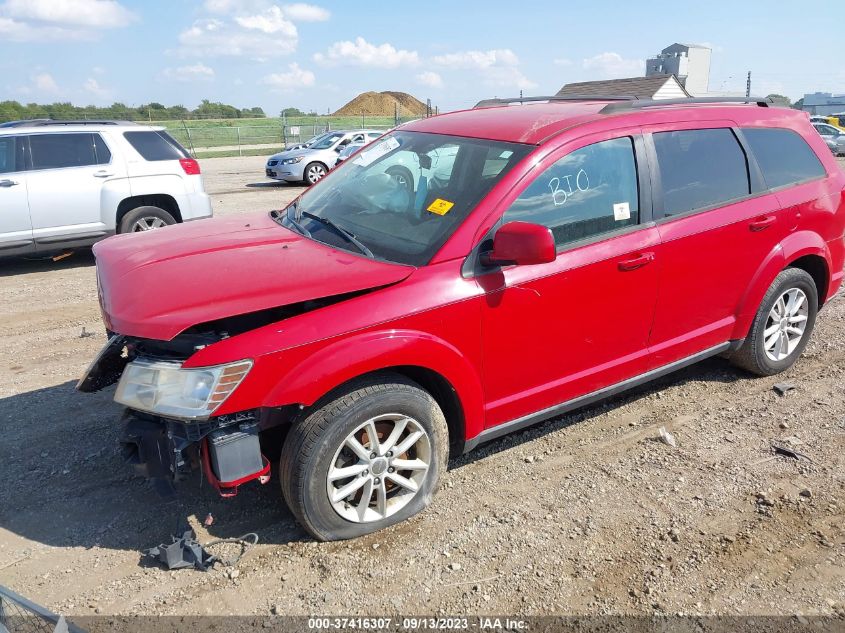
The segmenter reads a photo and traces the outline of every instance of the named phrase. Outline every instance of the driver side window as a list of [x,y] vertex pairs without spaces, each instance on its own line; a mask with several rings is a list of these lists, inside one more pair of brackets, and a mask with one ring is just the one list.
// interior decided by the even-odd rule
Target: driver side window
[[550,228],[558,247],[613,231],[639,223],[639,192],[633,138],[623,137],[593,144],[574,151],[560,159],[538,176],[512,204],[504,215],[504,221],[522,221],[540,224]]

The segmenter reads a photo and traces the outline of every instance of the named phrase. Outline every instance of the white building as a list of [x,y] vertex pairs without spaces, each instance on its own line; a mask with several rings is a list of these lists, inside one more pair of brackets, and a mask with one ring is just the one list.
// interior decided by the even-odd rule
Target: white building
[[675,43],[663,49],[660,54],[646,61],[646,76],[671,74],[675,76],[686,91],[693,96],[706,96],[709,92],[709,80],[711,49],[704,46]]

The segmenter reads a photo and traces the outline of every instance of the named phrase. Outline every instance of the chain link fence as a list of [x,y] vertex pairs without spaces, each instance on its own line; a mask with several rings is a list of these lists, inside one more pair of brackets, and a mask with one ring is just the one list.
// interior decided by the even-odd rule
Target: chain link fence
[[288,146],[306,141],[320,134],[334,130],[353,129],[369,129],[385,131],[413,119],[412,117],[362,117],[315,117],[302,122],[282,119],[216,121],[212,122],[183,121],[153,122],[152,125],[163,125],[167,127],[167,131],[196,157],[201,158],[220,156],[247,156],[278,152]]
[[66,621],[63,616],[60,616],[0,585],[0,633],[85,633],[82,629]]

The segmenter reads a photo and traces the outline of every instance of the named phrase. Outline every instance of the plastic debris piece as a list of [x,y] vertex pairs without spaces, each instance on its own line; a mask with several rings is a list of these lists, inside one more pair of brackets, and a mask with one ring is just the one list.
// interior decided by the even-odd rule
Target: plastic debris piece
[[795,384],[788,382],[781,382],[773,385],[773,390],[781,396],[785,395],[788,392],[797,388]]
[[677,442],[675,438],[665,427],[661,426],[659,429],[660,439],[667,445],[673,447],[677,447]]

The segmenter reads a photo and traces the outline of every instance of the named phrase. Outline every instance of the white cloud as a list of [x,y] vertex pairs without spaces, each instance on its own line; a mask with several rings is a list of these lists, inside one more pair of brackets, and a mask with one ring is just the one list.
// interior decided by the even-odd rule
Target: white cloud
[[105,99],[109,97],[111,93],[111,91],[104,87],[99,85],[99,82],[92,78],[88,78],[83,85],[83,89],[87,92],[101,99]]
[[297,30],[294,24],[286,19],[281,9],[277,6],[272,6],[264,12],[254,15],[235,17],[235,22],[245,29],[252,30],[256,30],[268,34],[278,34],[283,37],[292,38],[297,38]]
[[41,73],[33,77],[33,84],[36,90],[47,93],[57,93],[60,91],[58,86],[53,77],[48,73]]
[[431,71],[426,71],[416,75],[417,82],[425,86],[433,88],[439,88],[443,87],[443,82],[442,78],[438,73]]
[[[276,23],[265,15],[260,19],[253,21],[246,18],[247,26],[213,18],[196,20],[192,26],[180,33],[179,38],[180,47],[178,52],[187,56],[249,56],[267,58],[289,54],[295,51],[298,43],[296,28],[292,23],[285,21],[284,27]],[[264,30],[282,28],[282,32]]]
[[298,88],[313,86],[316,78],[313,72],[301,69],[297,63],[291,63],[288,67],[288,72],[268,74],[260,82],[269,86],[275,89],[282,90],[290,90]]
[[47,95],[54,96],[62,92],[54,79],[49,73],[44,72],[32,76],[29,84],[19,87],[17,91],[22,94],[34,94],[38,96],[45,96]]
[[558,66],[568,67],[573,65],[574,63],[573,61],[567,58],[558,58],[553,61],[553,63]]
[[303,3],[294,3],[292,4],[287,4],[282,7],[285,15],[290,19],[294,21],[307,22],[312,22],[325,21],[330,19],[331,13],[327,10],[321,7],[315,5]]
[[496,49],[485,51],[468,51],[452,53],[436,56],[432,58],[434,64],[455,69],[483,69],[495,66],[517,66],[519,62],[518,58],[512,50],[508,49]]
[[38,21],[49,24],[78,27],[103,28],[113,28],[126,26],[137,17],[115,0],[7,0],[0,7],[0,12],[13,18]]
[[392,69],[404,66],[414,66],[419,64],[420,60],[417,51],[400,50],[388,43],[377,45],[371,44],[361,37],[357,37],[354,41],[344,41],[336,42],[330,46],[326,53],[316,53],[313,58],[318,63],[329,66],[347,65],[386,68]]
[[493,87],[528,89],[534,88],[538,85],[526,77],[519,69],[519,58],[511,49],[493,49],[486,51],[466,51],[446,54],[433,57],[432,62],[437,65],[445,68],[463,70],[474,70],[479,72],[484,84]]
[[645,68],[645,64],[644,60],[636,59],[626,59],[614,52],[604,52],[590,58],[587,58],[582,61],[582,67],[586,70],[591,71],[599,77],[608,79],[640,76],[644,74]]
[[165,79],[174,81],[187,82],[202,80],[210,80],[214,78],[215,74],[214,70],[200,62],[195,64],[176,67],[168,67],[163,70],[162,75]]
[[100,66],[96,66],[92,68],[92,72],[95,74],[102,75],[106,72],[104,68]]
[[18,42],[39,41],[82,40],[91,38],[91,32],[77,29],[69,29],[53,26],[35,26],[31,24],[0,16],[0,41],[5,40]]

